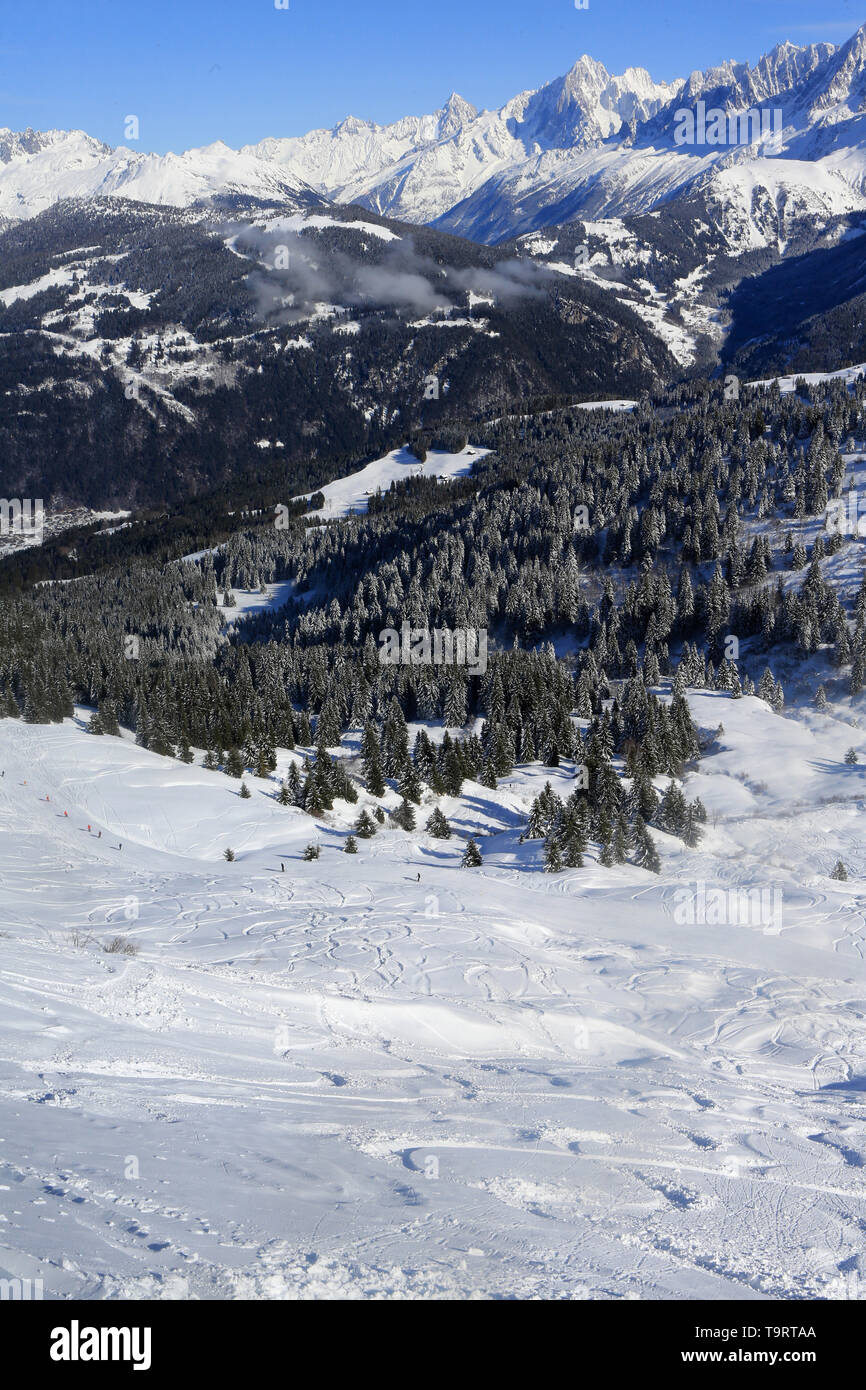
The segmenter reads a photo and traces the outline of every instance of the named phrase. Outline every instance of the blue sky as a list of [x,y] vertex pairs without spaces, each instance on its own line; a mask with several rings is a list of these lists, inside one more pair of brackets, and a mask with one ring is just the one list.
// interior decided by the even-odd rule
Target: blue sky
[[141,135],[135,148],[163,152],[223,140],[235,147],[271,135],[291,135],[334,124],[348,114],[384,122],[437,109],[453,89],[480,107],[492,107],[565,71],[586,51],[616,73],[637,64],[666,80],[730,57],[753,61],[779,40],[843,42],[866,18],[850,0],[732,0],[709,5],[703,0],[590,0],[588,10],[575,10],[573,0],[291,0],[287,10],[276,10],[274,0],[53,0],[14,6],[6,0],[0,43],[0,127],[81,128],[111,144],[124,143],[123,118],[138,115]]

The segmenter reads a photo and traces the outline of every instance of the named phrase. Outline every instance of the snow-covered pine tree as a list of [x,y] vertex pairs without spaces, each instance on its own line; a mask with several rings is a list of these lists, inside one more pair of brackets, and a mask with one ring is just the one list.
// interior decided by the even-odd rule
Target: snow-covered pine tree
[[684,796],[676,782],[672,779],[663,795],[658,814],[658,823],[667,833],[677,836],[682,836],[686,824],[687,814],[687,808]]
[[427,832],[435,838],[444,839],[449,839],[451,836],[451,828],[447,819],[439,808],[435,808],[428,819],[425,827]]
[[635,848],[634,855],[634,862],[637,866],[659,874],[661,870],[661,862],[655,845],[641,817],[637,817],[633,829],[633,836]]
[[360,813],[355,823],[354,831],[358,838],[369,839],[373,837],[376,833],[376,828],[373,820],[369,813],[365,808]]
[[410,832],[416,828],[416,820],[414,808],[408,800],[404,798],[399,806],[392,814],[392,819],[397,826],[405,831]]
[[561,873],[564,867],[562,852],[556,834],[552,832],[545,842],[544,871],[548,873]]
[[467,841],[461,861],[461,867],[480,867],[483,862],[481,852],[473,837]]

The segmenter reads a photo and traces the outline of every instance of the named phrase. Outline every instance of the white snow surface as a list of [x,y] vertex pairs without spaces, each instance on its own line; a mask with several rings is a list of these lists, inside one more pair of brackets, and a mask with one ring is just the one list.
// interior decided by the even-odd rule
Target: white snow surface
[[[567,794],[573,769],[518,768],[495,792],[469,782],[461,799],[440,801],[456,832],[448,843],[384,828],[351,858],[340,851],[359,808],[341,802],[320,822],[274,802],[275,782],[246,777],[253,797],[242,801],[235,781],[84,730],[85,710],[59,727],[0,720],[0,1277],[43,1278],[46,1298],[360,1299],[517,1298],[789,1299],[850,1297],[863,1267],[866,1133],[866,847],[862,833],[865,735],[831,713],[780,717],[757,699],[693,692],[689,703],[702,729],[725,728],[685,791],[703,798],[711,819],[697,851],[657,832],[662,876],[625,866],[542,874],[540,842],[517,842],[530,800],[547,779]],[[680,924],[678,902],[708,887],[781,892],[779,920],[720,926]],[[474,833],[485,851],[481,870],[458,868],[463,840]],[[136,944],[137,956],[108,955],[100,948],[117,933]],[[836,856],[848,864],[847,884],[827,878]],[[318,862],[301,861],[304,844],[321,844]],[[280,753],[278,777],[302,754]],[[862,764],[842,762],[852,743]]]
[[866,372],[866,363],[830,372],[797,373],[780,377],[763,379],[747,383],[754,387],[769,387],[776,384],[783,395],[794,392],[799,381],[804,381],[809,386],[840,379],[850,385]]
[[468,475],[477,461],[490,450],[468,445],[462,452],[455,454],[440,450],[429,450],[426,461],[422,463],[405,447],[392,451],[356,472],[302,495],[307,500],[316,492],[321,492],[325,499],[324,508],[310,515],[315,518],[331,520],[366,511],[369,497],[379,490],[386,492],[393,482],[402,482],[413,476],[452,478]]

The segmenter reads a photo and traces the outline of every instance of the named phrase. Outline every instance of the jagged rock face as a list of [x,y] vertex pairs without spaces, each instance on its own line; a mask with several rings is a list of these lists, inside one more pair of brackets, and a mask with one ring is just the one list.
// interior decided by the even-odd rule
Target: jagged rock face
[[809,115],[815,118],[834,112],[841,119],[859,114],[863,109],[866,92],[866,26],[863,26],[848,42],[830,56],[822,69],[815,75],[814,94],[810,93]]

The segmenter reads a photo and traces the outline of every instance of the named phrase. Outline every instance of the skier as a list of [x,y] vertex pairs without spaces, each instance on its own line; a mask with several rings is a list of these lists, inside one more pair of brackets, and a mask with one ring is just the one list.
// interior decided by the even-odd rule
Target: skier
[[99,830],[97,838],[101,838],[102,832],[103,831]]
[[285,873],[285,864],[281,862],[281,872]]
[[421,878],[420,872],[418,872],[417,877],[417,881],[420,882]]

